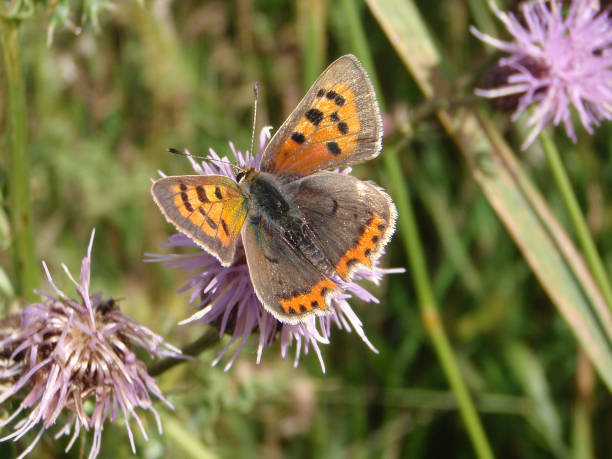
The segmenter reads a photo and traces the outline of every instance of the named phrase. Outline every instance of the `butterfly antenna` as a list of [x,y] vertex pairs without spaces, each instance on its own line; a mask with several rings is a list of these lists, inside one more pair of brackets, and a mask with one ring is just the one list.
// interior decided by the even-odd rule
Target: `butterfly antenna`
[[258,82],[255,82],[254,87],[254,99],[253,116],[252,137],[251,135],[250,153],[254,156],[253,150],[254,146],[254,142],[256,123],[257,110],[258,96],[258,86],[259,88]]

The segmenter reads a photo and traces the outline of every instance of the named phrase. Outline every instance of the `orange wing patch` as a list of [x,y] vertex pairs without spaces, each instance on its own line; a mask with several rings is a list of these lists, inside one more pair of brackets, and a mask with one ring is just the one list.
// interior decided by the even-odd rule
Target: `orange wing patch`
[[356,95],[347,84],[340,83],[335,85],[327,84],[318,89],[312,105],[303,115],[290,134],[280,147],[280,151],[275,157],[275,170],[282,173],[295,174],[305,173],[332,159],[349,155],[356,147],[360,127],[360,119],[355,99]]
[[336,270],[341,277],[346,280],[353,265],[360,263],[371,268],[371,256],[375,251],[384,233],[387,223],[384,219],[375,214],[374,215],[364,230],[355,246],[350,248],[342,257],[336,265]]
[[241,209],[243,198],[234,191],[226,187],[217,185],[188,185],[181,182],[172,186],[171,190],[174,195],[174,205],[182,217],[186,218],[195,226],[200,228],[206,235],[219,240],[224,247],[229,247],[240,231],[246,215]]
[[298,294],[291,297],[278,300],[281,306],[286,314],[303,314],[318,308],[326,311],[327,307],[325,300],[327,293],[337,288],[337,286],[331,279],[323,279],[316,284],[307,292],[303,294]]

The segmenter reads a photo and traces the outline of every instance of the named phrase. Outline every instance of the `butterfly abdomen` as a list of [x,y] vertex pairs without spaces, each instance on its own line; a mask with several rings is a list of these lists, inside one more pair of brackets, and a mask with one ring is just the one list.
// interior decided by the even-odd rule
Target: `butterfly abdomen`
[[314,266],[318,271],[328,276],[332,275],[335,270],[333,265],[322,249],[315,234],[310,228],[304,217],[294,218],[282,228],[283,236],[294,250],[308,262]]
[[293,201],[281,190],[280,185],[275,182],[273,177],[267,177],[271,175],[262,172],[245,184],[244,192],[250,203],[250,223],[256,227],[264,224],[274,228],[274,233],[278,234],[289,246],[295,255],[314,266],[319,272],[329,275],[335,271],[333,266],[322,250],[316,236],[309,226],[307,221]]

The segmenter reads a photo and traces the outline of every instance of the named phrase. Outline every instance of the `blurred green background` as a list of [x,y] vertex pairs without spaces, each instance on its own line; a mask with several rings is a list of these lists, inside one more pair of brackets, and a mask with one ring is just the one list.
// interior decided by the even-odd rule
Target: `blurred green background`
[[[142,262],[145,252],[169,253],[161,246],[173,232],[149,197],[150,180],[161,170],[168,174],[192,173],[188,161],[165,152],[166,147],[187,148],[194,154],[206,154],[209,147],[231,157],[228,140],[244,151],[250,143],[254,81],[260,84],[258,127],[281,124],[322,69],[339,55],[357,51],[347,30],[350,9],[364,29],[384,102],[386,134],[382,157],[354,168],[357,177],[374,180],[394,194],[381,160],[388,148],[396,149],[413,205],[441,317],[495,455],[507,458],[588,456],[611,457],[612,402],[577,343],[480,189],[460,152],[436,119],[436,106],[427,102],[368,7],[363,2],[256,0],[213,1],[168,1],[33,2],[34,14],[21,24],[20,49],[26,87],[28,143],[36,257],[47,262],[60,288],[73,291],[60,266],[63,261],[76,274],[92,228],[96,227],[92,289],[122,300],[121,309],[180,347],[200,335],[202,327],[175,325],[189,315],[187,294],[175,294],[184,283],[180,271]],[[314,352],[302,357],[298,369],[280,358],[278,345],[265,350],[260,366],[255,364],[255,347],[248,345],[229,372],[209,365],[224,342],[203,353],[197,362],[181,365],[159,377],[159,385],[176,408],[173,412],[160,405],[165,433],[157,435],[152,417],[146,415],[149,442],[135,429],[138,456],[303,457],[475,457],[447,380],[424,329],[409,268],[405,274],[388,276],[376,292],[380,305],[352,303],[379,355],[370,352],[357,336],[334,329],[330,346],[322,346],[328,374],[322,374]],[[476,21],[496,23],[484,2],[475,1],[415,2],[442,58],[442,76],[450,89],[439,104],[477,104],[471,93],[494,58],[467,30]],[[591,138],[580,128],[576,146],[559,130],[555,138],[609,273],[612,266],[612,247],[610,201],[612,128],[608,122]],[[517,156],[566,229],[567,218],[538,143]],[[101,457],[131,457],[125,429],[121,423],[105,427]],[[489,114],[514,148],[521,143],[526,131],[510,124],[507,113]],[[399,233],[388,246],[384,266],[409,267]],[[45,435],[31,457],[61,455],[66,442]],[[6,227],[3,232],[2,268],[14,279]],[[27,438],[15,445],[0,445],[4,452],[22,451]],[[76,444],[69,457],[88,452],[88,443]],[[52,45],[48,45],[49,27],[55,24]],[[0,173],[6,194],[6,167]]]

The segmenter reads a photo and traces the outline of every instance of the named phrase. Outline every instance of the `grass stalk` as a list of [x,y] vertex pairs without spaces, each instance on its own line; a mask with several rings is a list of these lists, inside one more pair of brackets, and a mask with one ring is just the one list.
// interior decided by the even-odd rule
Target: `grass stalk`
[[[197,357],[202,352],[212,347],[219,342],[219,333],[217,329],[213,327],[209,327],[205,331],[199,338],[181,349],[183,355],[189,357]],[[151,363],[147,369],[148,373],[152,376],[157,376],[172,368],[177,365],[191,361],[187,358],[183,359],[179,359],[172,357],[167,357]]]
[[596,384],[593,366],[586,355],[583,350],[579,348],[577,358],[576,381],[576,395],[572,415],[572,447],[571,456],[575,459],[592,459],[595,457],[593,441],[593,417],[595,397],[595,390]]
[[12,253],[15,272],[17,294],[29,299],[34,299],[33,289],[37,286],[38,272],[35,256],[33,234],[32,207],[30,198],[29,161],[27,146],[25,83],[22,73],[19,46],[19,20],[2,19],[0,23],[0,42],[4,72],[4,81],[6,128],[6,160],[8,172],[8,198],[12,243]]
[[490,458],[494,457],[483,427],[454,355],[452,348],[441,321],[427,269],[423,248],[418,231],[411,202],[410,192],[401,173],[401,166],[396,152],[390,148],[386,148],[383,157],[386,171],[390,180],[394,198],[398,211],[398,221],[399,233],[402,238],[410,265],[409,271],[412,275],[421,313],[423,323],[430,337],[447,379],[456,398],[460,413],[462,417],[475,450],[479,458]]
[[[466,426],[469,437],[479,458],[490,458],[494,457],[479,416],[458,365],[438,312],[419,234],[411,203],[410,191],[401,172],[401,166],[396,151],[392,148],[387,147],[382,155],[386,172],[391,183],[392,192],[398,211],[398,221],[399,233],[403,240],[410,268],[417,295],[423,323],[432,341],[436,353],[458,403],[460,413]],[[370,54],[369,48],[356,5],[353,0],[343,0],[342,5],[345,21],[356,53],[368,71],[377,93],[381,108],[384,112],[384,103]]]
[[303,74],[303,86],[305,90],[314,82],[320,73],[322,68],[326,65],[326,55],[327,43],[325,29],[326,31],[326,20],[327,0],[314,0],[310,2],[297,2],[299,27],[301,33]]
[[546,130],[541,132],[540,136],[540,140],[548,161],[553,176],[573,225],[575,232],[583,251],[588,265],[603,295],[607,305],[612,311],[612,289],[610,286],[609,279],[602,262],[583,214],[581,210],[560,156],[555,144],[550,133]]

